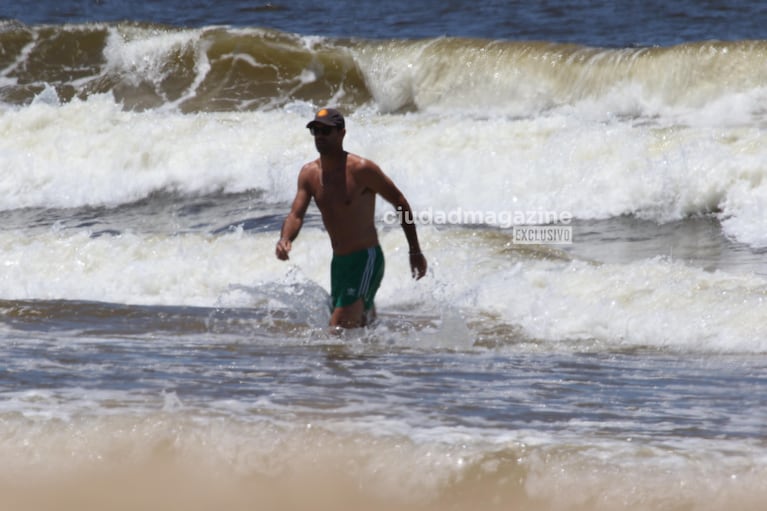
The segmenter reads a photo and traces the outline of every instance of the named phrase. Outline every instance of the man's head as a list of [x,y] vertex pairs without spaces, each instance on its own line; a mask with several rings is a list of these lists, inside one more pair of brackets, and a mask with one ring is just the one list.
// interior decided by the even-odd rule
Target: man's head
[[306,125],[314,138],[316,148],[321,155],[330,154],[336,151],[342,151],[342,144],[345,133],[345,120],[342,114],[338,110],[331,108],[323,108],[316,113],[315,118]]

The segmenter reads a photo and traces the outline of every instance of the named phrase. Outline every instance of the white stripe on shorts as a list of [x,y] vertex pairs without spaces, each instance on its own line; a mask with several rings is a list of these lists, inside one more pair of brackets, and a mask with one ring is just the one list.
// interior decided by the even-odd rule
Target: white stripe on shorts
[[362,277],[359,289],[358,296],[364,297],[368,292],[373,275],[375,267],[376,253],[375,247],[370,247],[372,248],[367,249],[368,257]]

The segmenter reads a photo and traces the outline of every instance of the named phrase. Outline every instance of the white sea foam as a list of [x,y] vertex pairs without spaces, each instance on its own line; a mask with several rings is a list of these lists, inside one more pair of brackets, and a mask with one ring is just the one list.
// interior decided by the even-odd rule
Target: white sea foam
[[137,200],[159,190],[196,194],[219,190],[236,191],[255,188],[276,191],[272,200],[286,200],[287,181],[295,183],[293,174],[288,180],[282,171],[287,162],[292,170],[299,165],[301,156],[295,152],[299,135],[306,136],[302,129],[293,133],[290,141],[284,138],[289,126],[301,125],[302,120],[290,115],[267,114],[257,115],[224,114],[215,116],[168,114],[153,112],[141,114],[122,111],[109,96],[98,96],[86,102],[76,101],[60,107],[36,103],[27,108],[6,110],[0,118],[0,131],[3,135],[0,157],[7,176],[0,185],[3,194],[2,209],[33,207],[76,207],[84,205],[113,205]]
[[[488,211],[497,214],[513,211],[565,211],[577,218],[602,218],[630,214],[660,222],[721,210],[726,232],[735,239],[761,247],[766,241],[753,227],[763,224],[764,134],[757,126],[654,126],[617,122],[598,122],[573,115],[556,114],[532,120],[511,120],[501,117],[469,120],[451,115],[381,116],[364,112],[350,115],[347,147],[378,162],[404,191],[415,207],[447,211],[455,209]],[[311,139],[303,128],[305,111],[183,115],[165,112],[125,113],[107,95],[57,106],[41,101],[28,107],[8,109],[0,116],[0,163],[6,171],[0,186],[0,209],[32,207],[76,207],[86,205],[114,205],[134,201],[159,190],[196,194],[224,191],[264,190],[266,202],[288,202],[293,196],[298,168],[315,155]]]
[[[398,229],[383,233],[382,240],[387,257],[387,273],[376,302],[383,312],[411,307],[427,315],[456,315],[468,324],[484,313],[520,329],[524,336],[553,344],[587,340],[615,346],[647,346],[694,351],[766,352],[764,317],[767,312],[767,280],[756,275],[706,271],[662,258],[642,260],[627,264],[593,264],[580,261],[531,259],[510,253],[502,240],[421,228],[422,244],[431,264],[430,276],[417,283],[410,278],[404,237]],[[68,299],[140,304],[247,307],[267,305],[288,310],[302,306],[318,328],[328,319],[323,312],[329,284],[330,247],[324,232],[307,228],[296,242],[290,261],[286,264],[273,257],[275,234],[249,234],[239,231],[219,236],[192,234],[169,237],[133,234],[92,238],[83,232],[54,232],[21,238],[17,232],[0,232],[0,245],[3,255],[0,271],[4,299]],[[267,304],[257,289],[273,288]],[[304,293],[313,303],[302,303]]]

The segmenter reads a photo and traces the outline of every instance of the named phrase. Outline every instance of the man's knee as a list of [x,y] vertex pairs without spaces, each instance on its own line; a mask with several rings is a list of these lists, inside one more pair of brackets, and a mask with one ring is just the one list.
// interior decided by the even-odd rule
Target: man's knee
[[363,300],[360,298],[359,300],[347,306],[335,308],[331,316],[329,326],[339,326],[345,328],[355,328],[364,326],[365,322],[365,316]]

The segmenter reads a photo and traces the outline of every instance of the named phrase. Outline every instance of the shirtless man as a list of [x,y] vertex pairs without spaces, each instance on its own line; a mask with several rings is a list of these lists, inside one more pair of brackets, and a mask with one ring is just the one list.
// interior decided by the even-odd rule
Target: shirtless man
[[401,212],[402,226],[408,243],[411,271],[414,278],[419,279],[425,275],[428,265],[420,249],[415,225],[405,220],[414,218],[409,205],[402,193],[374,162],[346,152],[343,148],[343,140],[346,133],[344,117],[335,109],[326,108],[319,111],[307,125],[314,138],[315,146],[320,155],[318,159],[304,165],[299,174],[297,192],[290,211],[282,226],[280,238],[276,247],[276,256],[281,260],[287,260],[294,241],[300,231],[305,214],[312,197],[319,208],[324,225],[330,237],[333,253],[331,268],[331,283],[332,313],[329,326],[348,328],[364,326],[375,313],[374,298],[384,273],[384,260],[374,223],[375,201],[376,194],[380,195]]

